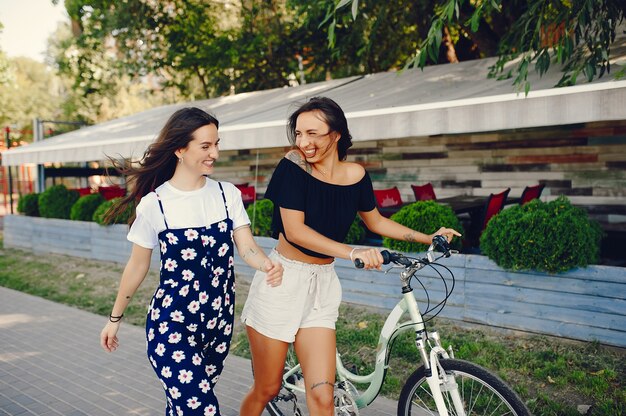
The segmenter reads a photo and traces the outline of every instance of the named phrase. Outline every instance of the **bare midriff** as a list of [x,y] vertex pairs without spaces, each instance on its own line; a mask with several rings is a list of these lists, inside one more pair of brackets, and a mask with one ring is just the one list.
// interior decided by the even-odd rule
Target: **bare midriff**
[[279,236],[278,243],[276,249],[280,254],[286,258],[297,261],[305,263],[318,264],[328,264],[334,261],[334,257],[328,258],[321,258],[310,256],[304,253],[295,247],[287,241],[282,233]]

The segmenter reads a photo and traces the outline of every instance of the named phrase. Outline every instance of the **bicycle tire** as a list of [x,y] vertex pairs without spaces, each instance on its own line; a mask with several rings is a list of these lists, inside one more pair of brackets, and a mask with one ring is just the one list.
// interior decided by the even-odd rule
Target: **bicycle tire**
[[[487,415],[500,416],[532,416],[523,402],[515,392],[501,379],[484,368],[475,364],[466,361],[453,359],[443,359],[439,362],[447,374],[454,374],[461,396],[466,408],[466,413],[475,416]],[[426,368],[422,366],[412,373],[403,387],[398,404],[398,416],[425,415],[438,415],[432,396],[426,380]],[[448,392],[443,392],[445,402],[450,404],[447,409],[451,416],[456,416],[457,414],[451,404],[452,400]]]

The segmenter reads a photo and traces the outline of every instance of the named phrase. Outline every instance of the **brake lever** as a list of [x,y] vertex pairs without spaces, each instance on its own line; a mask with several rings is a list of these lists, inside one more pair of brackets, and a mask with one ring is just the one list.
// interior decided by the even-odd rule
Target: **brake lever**
[[435,262],[436,260],[434,255],[434,251],[430,251],[430,249],[427,253],[427,257],[428,261],[429,264]]
[[384,274],[386,274],[390,272],[392,270],[397,268],[401,268],[404,269],[405,267],[400,265],[394,264],[386,270],[385,269]]

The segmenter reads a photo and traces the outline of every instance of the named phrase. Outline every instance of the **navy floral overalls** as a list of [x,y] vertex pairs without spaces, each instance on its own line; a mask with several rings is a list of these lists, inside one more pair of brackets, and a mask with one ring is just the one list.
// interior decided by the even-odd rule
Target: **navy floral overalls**
[[150,303],[146,325],[148,357],[164,387],[167,400],[166,416],[196,415],[211,416],[220,414],[218,402],[213,389],[223,369],[223,364],[228,352],[232,335],[235,297],[233,246],[233,224],[230,218],[223,189],[220,183],[227,218],[206,227],[169,229],[160,198],[159,205],[164,218],[166,229],[158,234],[161,254],[160,269],[160,283]]

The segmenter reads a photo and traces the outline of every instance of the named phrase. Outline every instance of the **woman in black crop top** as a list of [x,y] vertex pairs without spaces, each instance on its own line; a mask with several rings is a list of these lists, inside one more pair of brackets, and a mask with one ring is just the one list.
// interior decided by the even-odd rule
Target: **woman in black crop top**
[[435,234],[427,235],[410,229],[382,216],[377,209],[371,180],[362,165],[345,161],[348,149],[352,144],[345,116],[341,108],[330,98],[316,97],[311,99],[292,114],[288,121],[288,133],[291,144],[295,146],[280,162],[273,174],[265,195],[274,202],[273,237],[279,239],[273,255],[284,266],[283,283],[279,289],[271,290],[259,283],[263,275],[257,272],[242,314],[250,342],[254,372],[254,384],[242,402],[240,415],[260,416],[265,406],[278,392],[281,386],[283,366],[289,343],[293,342],[305,378],[307,406],[311,415],[333,415],[333,388],[335,377],[335,323],[341,296],[341,289],[333,265],[334,257],[362,261],[367,269],[380,269],[383,262],[380,252],[373,248],[353,248],[343,243],[357,212],[372,232],[395,239],[430,244],[434,235],[441,234],[449,240],[461,234],[452,229],[440,228]]

